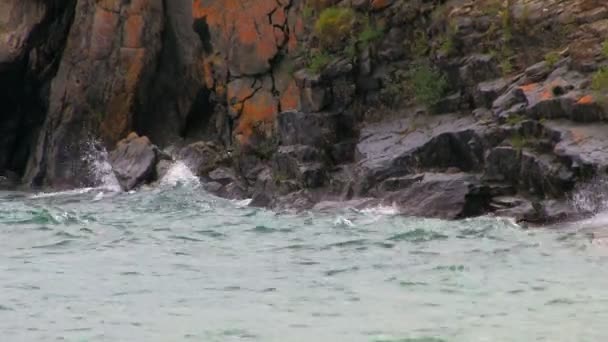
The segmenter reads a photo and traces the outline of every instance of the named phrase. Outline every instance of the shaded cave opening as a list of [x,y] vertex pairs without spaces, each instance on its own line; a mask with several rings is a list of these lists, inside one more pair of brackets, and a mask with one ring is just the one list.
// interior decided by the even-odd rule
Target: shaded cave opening
[[75,14],[76,0],[67,1],[47,1],[46,15],[40,23],[33,27],[23,47],[21,55],[12,61],[0,65],[0,96],[0,102],[3,108],[0,112],[0,176],[5,176],[21,178],[25,174],[30,155],[36,147],[39,132],[45,122],[48,112],[51,83],[58,70]]

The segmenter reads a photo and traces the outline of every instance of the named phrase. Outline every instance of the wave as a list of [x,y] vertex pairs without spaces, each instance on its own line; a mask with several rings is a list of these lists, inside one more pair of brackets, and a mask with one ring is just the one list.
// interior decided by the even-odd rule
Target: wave
[[172,187],[181,186],[187,186],[196,187],[200,186],[200,181],[198,177],[193,173],[183,161],[178,161],[173,163],[167,172],[164,176],[160,181],[160,186],[168,186]]

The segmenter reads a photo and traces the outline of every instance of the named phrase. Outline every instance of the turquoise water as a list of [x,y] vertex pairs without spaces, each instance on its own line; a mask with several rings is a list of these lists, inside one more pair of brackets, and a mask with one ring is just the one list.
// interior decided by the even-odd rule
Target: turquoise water
[[146,188],[135,193],[103,194],[99,189],[52,194],[0,193],[0,330],[3,341],[277,341],[349,341],[606,341],[608,337],[608,247],[592,243],[586,233],[576,228],[525,230],[503,219],[484,218],[455,222],[399,217],[386,208],[359,211],[348,209],[330,213],[276,213],[213,197],[197,186]]

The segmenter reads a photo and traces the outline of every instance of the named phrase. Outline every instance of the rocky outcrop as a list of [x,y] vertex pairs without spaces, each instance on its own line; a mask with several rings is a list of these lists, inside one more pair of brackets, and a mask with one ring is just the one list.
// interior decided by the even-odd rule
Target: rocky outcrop
[[[206,189],[226,198],[253,198],[252,205],[309,210],[319,203],[383,204],[396,206],[403,214],[455,219],[494,212],[536,222],[568,219],[584,214],[568,201],[576,186],[606,171],[607,115],[603,74],[608,66],[607,37],[608,6],[598,1],[582,0],[563,1],[517,0],[504,2],[422,1],[178,0],[134,0],[8,1],[0,5],[0,85],[9,90],[0,95],[6,114],[0,117],[0,176],[21,177],[26,185],[60,187],[97,185],[91,171],[90,145],[110,151],[114,171],[125,190],[157,179],[169,166],[158,148],[172,147],[174,159],[183,161],[203,182]],[[320,23],[326,7],[337,7],[341,27],[318,30],[324,25],[338,25],[330,19]]]

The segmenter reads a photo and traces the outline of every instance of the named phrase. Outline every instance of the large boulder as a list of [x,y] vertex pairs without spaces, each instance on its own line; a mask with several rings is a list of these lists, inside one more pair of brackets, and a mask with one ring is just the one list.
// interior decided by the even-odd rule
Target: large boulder
[[416,172],[421,169],[443,171],[452,168],[462,171],[475,171],[481,168],[483,160],[484,145],[494,145],[499,136],[493,128],[476,122],[469,116],[461,117],[454,115],[445,115],[441,117],[425,117],[422,124],[412,119],[391,120],[365,127],[362,131],[360,140],[357,146],[357,160],[358,179],[357,192],[363,195],[387,178],[404,176]]
[[131,133],[127,138],[119,142],[115,150],[111,151],[109,155],[110,163],[119,182],[122,188],[126,191],[133,189],[140,185],[154,180],[155,174],[155,168],[157,161],[157,149],[146,136],[140,137],[136,133]]
[[482,185],[476,176],[463,173],[448,174],[444,173],[426,173],[421,175],[421,179],[404,189],[393,193],[386,197],[384,201],[388,204],[396,205],[401,213],[414,216],[444,218],[444,219],[455,219],[479,215],[487,212],[490,201],[490,195],[488,189]]
[[176,159],[184,162],[189,169],[196,175],[200,177],[205,176],[217,167],[223,156],[218,146],[211,142],[200,141],[193,143],[182,148],[177,152]]

